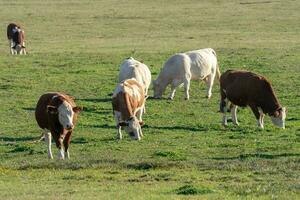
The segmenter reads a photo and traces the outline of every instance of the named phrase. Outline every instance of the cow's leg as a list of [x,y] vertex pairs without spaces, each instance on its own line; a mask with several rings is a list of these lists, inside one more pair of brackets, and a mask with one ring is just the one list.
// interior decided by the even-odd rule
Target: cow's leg
[[260,116],[259,114],[259,119],[258,126],[263,129],[264,127],[264,123],[263,118],[264,120],[264,115],[263,111],[259,108],[258,107],[259,112]]
[[174,79],[171,84],[171,92],[168,98],[169,99],[173,100],[174,97],[176,92],[176,88],[182,83],[180,80],[176,79]]
[[215,75],[215,73],[211,73],[210,76],[209,74],[206,80],[205,79],[207,87],[207,92],[206,97],[209,98],[211,97],[212,93],[212,89],[214,81]]
[[238,106],[232,104],[232,106],[231,111],[233,124],[238,126],[239,124],[237,118],[237,108]]
[[220,104],[220,112],[224,114],[223,115],[222,124],[225,126],[227,126],[227,118],[226,114],[227,110],[227,102],[228,102],[225,91],[224,89],[220,88],[221,97]]
[[120,125],[116,125],[117,130],[117,134],[116,138],[119,140],[123,139],[122,138],[121,127]]
[[262,119],[261,115],[257,106],[253,105],[249,105],[257,120],[258,127],[262,129],[264,128],[262,122],[261,124]]
[[184,82],[184,86],[185,96],[185,100],[189,100],[189,96],[190,82],[190,78],[191,80],[190,76],[186,76]]
[[[136,114],[136,116],[139,121],[139,122],[143,122],[142,118],[143,112],[143,108],[139,110],[138,110]],[[143,137],[142,131],[139,131],[140,137]]]
[[44,134],[45,142],[47,146],[48,157],[49,159],[53,159],[52,151],[51,149],[51,145],[52,137],[50,132],[48,131],[50,130],[44,129]]
[[72,131],[71,131],[67,133],[65,137],[63,142],[64,144],[65,157],[66,159],[70,159],[69,148],[70,143],[71,139]]
[[136,116],[137,118],[140,122],[144,121],[142,119],[143,112],[143,108],[141,108],[136,112]]
[[61,136],[59,135],[53,135],[54,141],[55,139],[56,146],[58,149],[58,159],[62,159],[62,161],[65,157],[63,147],[63,139],[59,137]]

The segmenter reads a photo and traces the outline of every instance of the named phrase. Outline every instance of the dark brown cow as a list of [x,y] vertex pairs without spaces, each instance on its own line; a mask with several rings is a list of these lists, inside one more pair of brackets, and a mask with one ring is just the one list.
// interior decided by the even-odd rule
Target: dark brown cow
[[36,120],[40,128],[44,130],[45,141],[48,146],[48,158],[51,159],[53,158],[51,148],[51,136],[52,136],[59,150],[58,155],[59,159],[70,158],[68,150],[70,143],[72,133],[77,120],[77,115],[83,108],[77,107],[73,99],[69,96],[62,93],[55,92],[44,94],[40,97],[37,103],[35,114]]
[[7,37],[9,41],[10,50],[11,54],[26,54],[25,43],[25,35],[24,30],[22,30],[20,26],[16,24],[12,23],[7,26]]
[[251,108],[257,120],[259,128],[264,128],[263,120],[264,114],[268,114],[271,118],[273,124],[281,128],[285,128],[285,121],[286,115],[285,108],[281,106],[277,99],[270,83],[267,79],[262,76],[256,74],[251,72],[245,71],[239,71],[229,70],[221,75],[220,80],[220,91],[221,95],[220,110],[223,114],[223,125],[227,125],[227,119],[226,115],[227,107],[227,103],[229,100],[232,104],[231,109],[233,124],[238,125],[237,115],[236,114],[237,106],[245,107],[248,106]]

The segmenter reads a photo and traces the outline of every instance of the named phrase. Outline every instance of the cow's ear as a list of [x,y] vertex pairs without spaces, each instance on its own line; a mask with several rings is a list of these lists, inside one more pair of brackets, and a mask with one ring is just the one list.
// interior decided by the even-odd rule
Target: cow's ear
[[278,116],[279,118],[280,112],[279,111],[275,111],[273,114],[273,116],[277,118]]
[[119,126],[128,126],[129,125],[128,122],[119,122]]
[[77,107],[73,107],[73,112],[78,113],[84,109],[81,107],[75,106]]
[[139,121],[140,126],[144,126],[145,123],[143,121]]
[[49,105],[47,107],[47,112],[51,114],[57,114],[58,112],[58,111],[57,107]]

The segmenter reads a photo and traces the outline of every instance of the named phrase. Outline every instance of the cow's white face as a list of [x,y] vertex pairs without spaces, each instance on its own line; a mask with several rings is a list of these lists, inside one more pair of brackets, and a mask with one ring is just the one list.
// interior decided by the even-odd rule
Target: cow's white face
[[135,117],[134,117],[128,121],[128,126],[127,126],[124,128],[127,133],[128,133],[131,138],[138,140],[142,139],[141,138],[142,133],[141,126],[138,119]]
[[151,83],[153,83],[153,86],[154,98],[161,98],[162,97],[162,93],[163,93],[162,89],[159,84],[157,80],[155,80]]
[[286,110],[286,109],[284,106],[281,110],[274,112],[277,113],[273,116],[270,116],[273,124],[279,127],[284,129],[285,127]]
[[59,121],[63,127],[63,128],[68,129],[68,130],[73,128],[73,120],[74,112],[72,107],[68,102],[64,101],[58,108],[58,117]]

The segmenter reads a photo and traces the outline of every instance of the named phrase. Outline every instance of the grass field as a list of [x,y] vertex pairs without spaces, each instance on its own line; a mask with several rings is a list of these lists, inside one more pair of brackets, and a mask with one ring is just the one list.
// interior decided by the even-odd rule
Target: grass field
[[[242,0],[219,0],[207,1],[191,0],[139,1],[135,0],[121,1],[64,0],[56,1],[20,0],[8,1],[0,0],[0,170],[0,200],[33,199],[198,199],[300,199],[300,25],[300,0]],[[149,99],[146,104],[147,112],[144,116],[145,125],[143,132],[145,136],[142,141],[131,141],[126,134],[121,142],[115,140],[116,131],[112,114],[110,94],[116,86],[119,66],[124,58],[131,56],[146,63],[155,79],[163,63],[173,53],[208,47],[216,49],[221,72],[230,69],[244,69],[254,71],[269,78],[280,101],[288,110],[285,131],[274,127],[267,116],[265,123],[265,130],[258,130],[254,116],[249,109],[239,109],[238,115],[241,126],[235,127],[230,123],[226,129],[221,124],[221,116],[219,112],[219,87],[217,81],[213,89],[213,96],[209,101],[205,97],[205,83],[192,81],[189,101],[184,101],[183,88],[179,89],[173,101]],[[31,143],[42,134],[34,119],[35,105],[40,95],[48,91],[63,91],[75,97],[77,104],[84,107],[79,119],[70,148],[71,160],[60,161],[47,159],[46,145],[42,143]],[[10,56],[6,37],[6,25],[11,22],[20,23],[25,28],[28,56]],[[56,158],[56,149],[53,143],[53,152]]]

